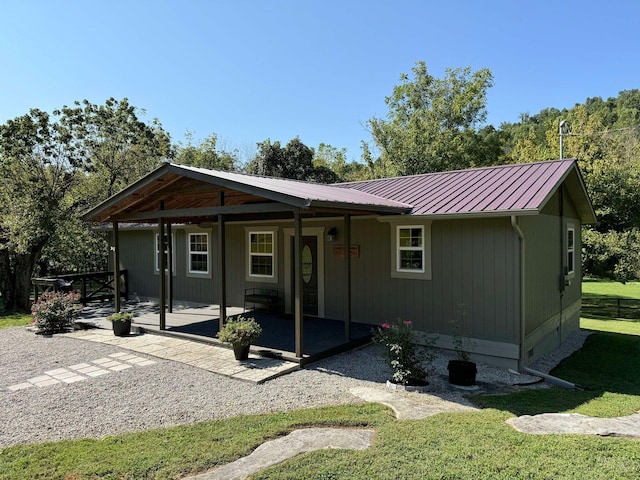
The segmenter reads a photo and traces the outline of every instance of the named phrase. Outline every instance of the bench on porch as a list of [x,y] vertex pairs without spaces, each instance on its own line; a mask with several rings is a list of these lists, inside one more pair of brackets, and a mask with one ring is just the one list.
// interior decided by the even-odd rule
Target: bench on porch
[[247,304],[252,304],[255,308],[255,305],[261,305],[266,307],[268,314],[273,307],[278,308],[279,300],[279,294],[277,289],[246,288],[244,294],[244,303],[243,308],[246,313],[247,308]]

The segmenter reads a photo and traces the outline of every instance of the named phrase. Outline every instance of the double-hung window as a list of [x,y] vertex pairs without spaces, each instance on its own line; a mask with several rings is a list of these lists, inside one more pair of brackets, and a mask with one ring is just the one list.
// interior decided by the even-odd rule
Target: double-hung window
[[274,233],[270,231],[249,231],[249,277],[260,277],[273,278],[275,269],[274,264],[275,253],[274,242]]
[[[156,274],[160,272],[160,236],[157,232],[155,235],[155,246],[154,253],[155,251],[154,260],[155,272]],[[169,259],[168,254],[169,248],[168,241],[169,237],[165,234],[164,244],[165,250],[164,249],[165,261],[165,272],[169,267]],[[175,266],[176,268],[175,259],[175,238],[174,234],[171,235],[172,247],[172,252],[171,265],[174,276],[176,273]]]
[[209,275],[209,237],[208,233],[188,233],[188,274]]
[[566,262],[567,270],[567,274],[570,275],[575,272],[575,227],[570,224],[567,228],[567,251],[566,249],[567,255]]
[[403,272],[422,273],[425,271],[424,258],[424,226],[397,226],[397,272]]

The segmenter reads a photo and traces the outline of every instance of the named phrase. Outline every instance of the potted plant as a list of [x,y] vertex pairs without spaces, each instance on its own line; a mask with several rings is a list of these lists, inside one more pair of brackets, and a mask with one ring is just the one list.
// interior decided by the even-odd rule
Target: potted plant
[[114,335],[119,336],[125,336],[130,334],[131,325],[134,314],[132,313],[127,313],[119,312],[111,315],[107,317],[108,321],[112,322],[112,326]]
[[436,340],[432,338],[427,338],[426,350],[418,350],[413,342],[412,321],[402,321],[398,319],[394,322],[384,323],[373,332],[372,338],[374,342],[382,345],[388,362],[393,371],[392,377],[388,383],[407,387],[422,387],[428,385],[426,379],[428,367],[435,356],[428,350]]
[[262,333],[262,327],[257,323],[253,317],[246,318],[241,315],[235,318],[228,318],[226,323],[220,331],[218,337],[221,342],[232,344],[236,360],[244,360],[248,359],[250,345],[259,339]]
[[[453,321],[452,334],[452,343],[458,359],[448,361],[449,381],[452,385],[467,386],[472,386],[476,384],[476,380],[477,368],[476,363],[470,360],[469,352],[476,348],[476,344],[472,339],[461,336],[461,326],[455,321]],[[463,307],[461,307],[461,315],[464,323],[467,318],[467,314]]]

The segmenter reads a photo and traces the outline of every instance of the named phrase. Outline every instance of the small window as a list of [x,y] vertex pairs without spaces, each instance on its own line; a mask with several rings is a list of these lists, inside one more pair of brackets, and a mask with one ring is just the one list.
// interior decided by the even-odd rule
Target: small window
[[[159,234],[155,233],[155,256],[154,254],[155,261],[155,272],[159,274],[160,268],[160,259],[159,252],[160,248],[159,243]],[[175,276],[175,237],[172,233],[171,237],[172,245],[172,265],[171,263],[173,273]],[[168,237],[165,233],[165,271],[168,270],[169,265],[168,262]]]
[[424,226],[397,226],[397,271],[402,272],[424,272]]
[[573,226],[569,226],[567,230],[567,274],[573,274],[575,269],[575,229]]
[[274,236],[273,232],[249,232],[249,275],[255,277],[274,277]]
[[207,233],[189,233],[188,236],[189,241],[188,250],[188,263],[189,273],[198,274],[209,274],[209,242]]

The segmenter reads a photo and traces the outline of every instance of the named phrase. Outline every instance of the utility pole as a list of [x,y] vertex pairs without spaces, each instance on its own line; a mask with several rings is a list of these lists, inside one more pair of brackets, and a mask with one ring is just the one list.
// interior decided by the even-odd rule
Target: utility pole
[[560,148],[560,157],[561,161],[564,157],[563,146],[563,140],[564,136],[569,134],[570,129],[568,124],[566,121],[562,120],[559,125]]

